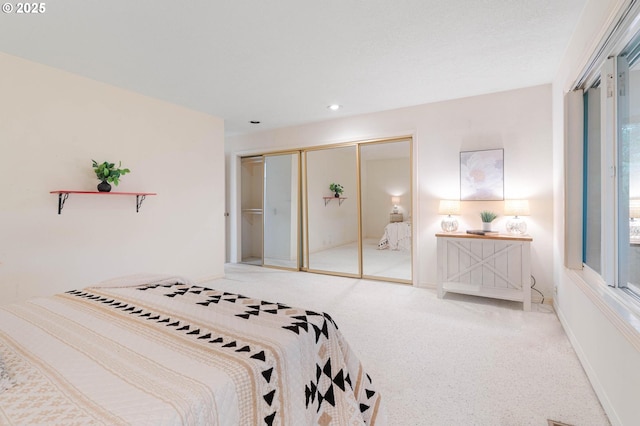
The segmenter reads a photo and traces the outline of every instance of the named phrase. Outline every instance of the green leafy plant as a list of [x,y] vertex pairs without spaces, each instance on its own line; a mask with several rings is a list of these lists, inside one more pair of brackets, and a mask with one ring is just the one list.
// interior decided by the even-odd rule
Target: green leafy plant
[[92,164],[97,177],[101,181],[111,183],[117,186],[119,182],[120,177],[131,172],[128,168],[121,169],[121,162],[119,162],[117,169],[114,163],[105,162],[99,163],[92,159]]
[[480,215],[483,223],[489,223],[496,219],[499,216],[495,213],[490,211],[485,210],[480,212]]
[[333,193],[338,194],[342,194],[344,190],[343,186],[339,184],[335,183],[331,183],[329,186],[329,188]]

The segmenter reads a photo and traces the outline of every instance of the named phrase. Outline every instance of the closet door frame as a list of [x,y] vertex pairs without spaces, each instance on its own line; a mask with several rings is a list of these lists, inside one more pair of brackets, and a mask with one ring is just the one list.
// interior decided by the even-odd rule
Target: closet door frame
[[[360,160],[362,156],[360,152],[361,147],[391,143],[407,142],[409,146],[409,161],[410,165],[409,178],[409,194],[411,198],[411,219],[412,217],[411,228],[410,273],[411,279],[406,279],[369,275],[364,274],[364,262],[362,246],[363,246],[362,233],[363,232],[360,228],[360,269],[362,273],[361,278],[371,280],[390,282],[394,282],[404,284],[413,284],[415,272],[414,263],[414,256],[416,240],[416,233],[413,221],[415,216],[414,195],[414,180],[413,143],[413,136],[400,137],[384,139],[365,141],[358,143],[358,157],[359,161],[358,166],[358,179],[360,182],[362,178],[361,173]],[[360,218],[361,228],[362,228],[362,216]],[[359,191],[359,198],[361,199],[362,195]]]
[[[362,239],[360,187],[360,167],[358,142],[348,142],[326,145],[315,146],[303,149],[302,152],[304,167],[303,174],[304,196],[304,233],[305,237],[304,248],[304,262],[302,270],[307,272],[355,278],[362,278]],[[308,215],[309,209],[308,182],[307,176],[308,166],[308,153],[310,152],[341,148],[355,147],[356,161],[356,197],[357,233],[357,251],[358,273],[352,273],[315,269],[309,267],[309,219]]]
[[272,157],[284,155],[297,155],[297,179],[296,228],[296,267],[289,267],[265,264],[264,260],[265,254],[265,241],[266,219],[266,215],[264,211],[263,214],[262,257],[262,266],[275,269],[298,271],[301,269],[301,241],[302,237],[301,228],[301,218],[302,214],[301,207],[301,177],[302,173],[301,164],[301,151],[296,149],[292,150],[280,151],[266,153],[262,154],[264,166],[263,179],[263,210],[266,205],[266,187],[267,183],[266,174],[267,173],[266,160],[268,157]]
[[[416,205],[417,195],[414,191],[416,187],[414,170],[416,166],[415,162],[414,135],[406,135],[384,138],[379,138],[313,146],[304,148],[296,148],[278,151],[264,151],[237,156],[239,166],[241,158],[247,157],[289,154],[298,154],[298,224],[296,228],[298,232],[297,244],[298,262],[298,268],[289,268],[270,265],[261,265],[269,268],[290,270],[367,279],[373,280],[406,284],[413,284],[416,279],[417,266],[415,262],[418,250],[417,241],[417,213],[419,206]],[[367,275],[363,275],[363,234],[362,223],[361,164],[360,147],[369,144],[377,144],[397,142],[408,141],[410,148],[410,187],[412,224],[411,259],[411,280],[407,280]],[[312,269],[308,268],[309,263],[308,218],[307,163],[307,153],[313,151],[324,149],[344,147],[356,146],[356,176],[357,194],[353,197],[357,202],[358,240],[358,274],[350,274]],[[264,216],[263,218],[263,255],[264,259]],[[238,254],[242,247],[238,247]],[[240,198],[242,193],[238,192]]]
[[[416,228],[413,222],[416,210],[414,192],[414,166],[413,143],[414,139],[412,135],[365,140],[315,146],[302,149],[303,168],[302,172],[303,186],[303,197],[304,222],[303,227],[304,243],[303,264],[300,270],[315,273],[390,282],[412,285],[415,279],[415,271],[414,258],[416,239]],[[411,280],[363,274],[363,230],[361,158],[360,147],[369,145],[400,142],[405,141],[409,144],[410,179],[409,186],[409,193],[411,197],[411,213],[412,217],[411,234],[411,265]],[[358,274],[319,270],[309,268],[309,242],[308,201],[307,167],[307,152],[336,148],[348,147],[356,146],[356,187],[358,234],[357,246],[358,250]]]

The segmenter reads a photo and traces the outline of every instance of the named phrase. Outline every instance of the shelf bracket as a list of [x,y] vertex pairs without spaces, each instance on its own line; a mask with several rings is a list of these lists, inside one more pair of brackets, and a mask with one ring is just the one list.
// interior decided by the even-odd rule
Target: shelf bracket
[[136,212],[138,213],[141,206],[146,197],[146,195],[136,195]]
[[337,199],[339,203],[339,206],[341,206],[343,202],[343,201],[347,199],[346,197],[323,197],[325,207],[333,200]]
[[65,203],[69,196],[69,193],[59,193],[58,196],[58,214],[60,215]]

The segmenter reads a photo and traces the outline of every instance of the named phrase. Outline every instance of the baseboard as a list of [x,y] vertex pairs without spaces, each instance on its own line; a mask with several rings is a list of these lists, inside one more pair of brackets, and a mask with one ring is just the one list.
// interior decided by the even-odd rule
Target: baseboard
[[193,281],[197,284],[201,284],[207,282],[208,282],[226,277],[225,276],[224,274],[217,274],[219,275],[215,275],[203,277],[196,279]]
[[432,289],[437,290],[437,284],[430,283],[426,283],[422,282],[423,283],[416,283],[415,287],[419,288]]

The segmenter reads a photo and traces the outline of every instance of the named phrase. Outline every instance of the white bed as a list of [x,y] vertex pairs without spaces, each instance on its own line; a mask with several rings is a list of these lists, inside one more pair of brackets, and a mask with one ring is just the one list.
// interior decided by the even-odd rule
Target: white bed
[[387,224],[385,227],[383,235],[378,243],[378,249],[381,250],[387,249],[392,250],[411,250],[411,222],[407,221],[402,222],[395,222]]
[[197,286],[185,280],[163,278],[141,284],[141,280],[133,280],[130,287],[123,281],[0,307],[0,424],[38,424],[269,425],[334,425],[383,424],[380,397],[370,379],[329,315]]

